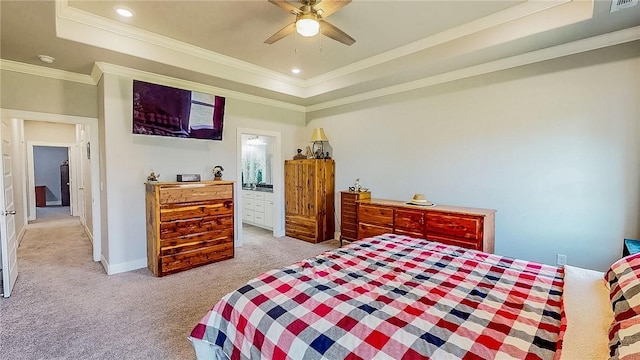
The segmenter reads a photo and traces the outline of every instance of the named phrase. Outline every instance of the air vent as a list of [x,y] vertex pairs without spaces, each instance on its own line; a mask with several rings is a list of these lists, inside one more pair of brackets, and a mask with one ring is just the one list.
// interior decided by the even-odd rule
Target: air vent
[[628,8],[633,6],[638,5],[638,0],[612,0],[611,8],[610,11],[611,13],[620,10]]

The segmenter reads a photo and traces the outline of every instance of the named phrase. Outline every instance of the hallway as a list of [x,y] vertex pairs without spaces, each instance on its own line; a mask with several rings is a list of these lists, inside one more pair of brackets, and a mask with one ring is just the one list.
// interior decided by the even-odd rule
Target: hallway
[[31,221],[26,225],[26,229],[29,229],[45,227],[57,227],[68,226],[81,225],[80,218],[76,216],[71,216],[69,206],[48,206],[46,207],[36,207],[36,219]]

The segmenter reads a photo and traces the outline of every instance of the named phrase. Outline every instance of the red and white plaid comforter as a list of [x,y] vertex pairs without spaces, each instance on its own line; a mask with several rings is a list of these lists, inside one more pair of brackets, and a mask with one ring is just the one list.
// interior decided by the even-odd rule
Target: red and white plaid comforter
[[356,242],[284,268],[263,274],[221,299],[192,331],[191,336],[221,347],[225,354],[232,359],[466,359],[553,359],[559,332],[563,275],[558,268],[397,235],[385,235]]

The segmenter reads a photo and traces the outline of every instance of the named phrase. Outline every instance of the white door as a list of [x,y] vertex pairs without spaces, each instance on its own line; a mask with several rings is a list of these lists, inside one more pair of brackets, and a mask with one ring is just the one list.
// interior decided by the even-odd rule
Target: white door
[[13,197],[13,178],[11,164],[12,157],[11,152],[11,128],[7,120],[2,120],[0,129],[2,160],[0,163],[0,172],[3,174],[0,178],[0,188],[4,190],[0,192],[0,240],[2,255],[2,263],[3,287],[4,297],[9,297],[18,276],[17,257],[17,238],[15,228],[15,211]]
[[80,129],[79,132],[80,136],[79,141],[80,146],[74,157],[76,165],[78,166],[74,166],[75,172],[74,177],[78,186],[77,189],[77,207],[74,211],[74,216],[79,216],[82,225],[86,226],[86,222],[85,203],[84,180],[84,176],[85,172],[90,170],[85,168],[84,161],[84,153],[83,151],[86,145],[85,133],[84,129]]

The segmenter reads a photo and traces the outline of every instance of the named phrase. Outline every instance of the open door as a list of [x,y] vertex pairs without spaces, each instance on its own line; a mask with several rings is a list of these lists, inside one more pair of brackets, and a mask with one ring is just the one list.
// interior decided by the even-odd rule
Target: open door
[[15,229],[15,213],[13,191],[13,177],[11,165],[12,155],[12,147],[11,140],[12,136],[11,127],[8,120],[2,119],[0,130],[2,159],[0,162],[0,172],[2,175],[0,178],[0,188],[4,191],[0,191],[0,242],[2,257],[3,293],[5,297],[9,297],[11,293],[18,276],[17,257],[17,237]]

